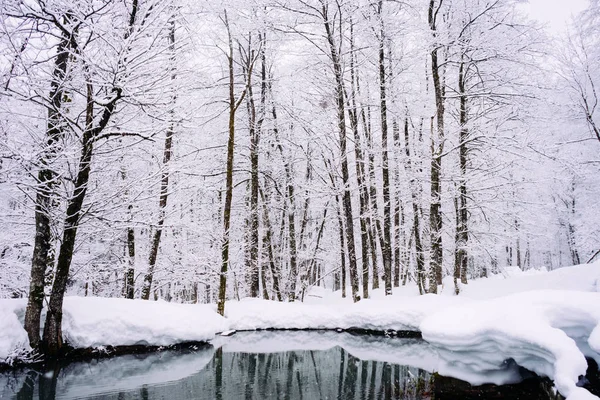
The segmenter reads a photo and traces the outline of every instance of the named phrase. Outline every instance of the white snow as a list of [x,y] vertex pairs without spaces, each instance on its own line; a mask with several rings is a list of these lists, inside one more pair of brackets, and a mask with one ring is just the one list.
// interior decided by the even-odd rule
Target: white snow
[[[499,275],[473,281],[461,286],[461,294],[456,297],[451,277],[446,279],[439,295],[418,295],[415,285],[398,288],[392,296],[384,296],[381,290],[373,291],[371,298],[354,304],[349,298],[342,299],[339,292],[333,293],[318,288],[308,291],[304,302],[284,303],[254,299],[227,302],[225,319],[215,313],[215,305],[190,305],[122,299],[70,297],[65,299],[63,333],[67,342],[75,347],[94,347],[142,344],[159,346],[190,341],[209,341],[226,349],[248,338],[247,334],[215,337],[219,333],[227,335],[235,331],[262,329],[343,329],[404,330],[421,331],[429,344],[426,352],[420,355],[408,349],[394,350],[374,342],[365,353],[364,342],[360,347],[345,338],[343,343],[323,337],[320,346],[341,345],[351,353],[374,354],[383,361],[398,362],[466,380],[474,384],[511,382],[515,375],[504,361],[513,359],[520,365],[554,380],[558,390],[570,400],[594,397],[576,384],[586,369],[585,355],[600,360],[600,263],[565,268],[549,272],[534,270],[523,272],[516,268],[507,268]],[[24,301],[2,300],[0,304],[0,362],[27,349],[26,336],[18,317],[23,315]],[[285,348],[285,343],[270,342],[264,345],[272,349]],[[411,354],[400,360],[395,358],[394,351],[401,355]],[[268,334],[261,332],[254,340],[259,341]]]
[[204,305],[190,305],[170,303],[159,301],[153,302],[149,301],[112,298],[82,297],[67,297],[64,304],[63,329],[64,338],[72,347],[81,348],[105,346],[148,345],[164,346],[182,342],[199,341],[207,341],[213,338],[216,332],[227,330],[227,321],[215,312],[212,306]]
[[[584,355],[578,347],[575,339],[581,340],[590,336],[591,332],[597,329],[600,322],[600,293],[590,293],[570,291],[531,291],[488,300],[478,301],[459,307],[446,308],[443,312],[433,314],[425,319],[420,326],[423,338],[440,350],[440,356],[451,365],[457,360],[467,370],[478,371],[496,368],[505,360],[512,358],[520,365],[539,374],[553,379],[558,390],[569,399],[579,399],[591,396],[586,390],[576,386],[580,376],[585,375],[587,364]],[[597,357],[600,348],[594,338],[587,342]]]
[[11,363],[13,359],[17,357],[25,352],[30,350],[29,341],[26,332],[23,327],[17,316],[17,311],[24,308],[25,302],[18,300],[0,300],[0,362]]

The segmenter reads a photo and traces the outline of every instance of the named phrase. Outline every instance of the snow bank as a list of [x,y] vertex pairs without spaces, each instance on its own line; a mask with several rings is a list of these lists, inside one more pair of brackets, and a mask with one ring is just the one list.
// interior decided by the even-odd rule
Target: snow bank
[[[143,345],[165,346],[188,341],[207,341],[213,339],[216,333],[232,330],[279,329],[342,329],[401,330],[420,331],[439,355],[434,365],[422,365],[418,357],[394,361],[392,353],[407,354],[403,349],[390,349],[373,342],[369,352],[387,361],[404,363],[475,383],[506,383],[515,377],[506,359],[514,359],[518,364],[555,380],[557,388],[571,400],[585,398],[590,393],[576,386],[579,376],[586,373],[585,355],[600,360],[600,302],[600,263],[565,268],[546,273],[538,271],[524,273],[510,268],[505,274],[473,281],[463,286],[459,296],[453,295],[454,289],[451,279],[447,279],[441,295],[418,296],[415,287],[398,287],[393,296],[383,296],[382,291],[373,291],[372,298],[354,304],[351,300],[323,290],[311,290],[306,297],[306,302],[284,303],[254,299],[226,302],[226,319],[216,314],[214,305],[184,305],[171,303],[109,298],[68,297],[64,300],[63,333],[67,343],[79,348],[108,346]],[[2,300],[0,304],[0,362],[27,348],[26,335],[19,320],[25,305],[24,301]],[[360,352],[365,350],[364,344],[354,348],[352,343],[344,342],[344,348],[362,358]],[[270,348],[279,348],[270,342]]]
[[273,329],[344,329],[357,328],[375,330],[394,330],[417,331],[420,324],[424,317],[448,306],[462,304],[465,300],[459,297],[452,298],[433,295],[425,295],[412,298],[408,301],[394,296],[385,299],[363,300],[357,303],[307,304],[298,302],[292,303],[283,303],[258,299],[244,299],[240,301],[231,301],[226,303],[226,315],[231,329],[240,330]]
[[[565,290],[589,292],[600,292],[600,261],[592,264],[585,264],[557,269],[549,272],[533,269],[523,271],[513,267],[506,268],[502,273],[485,278],[473,280],[466,285],[460,284],[461,294],[459,295],[475,299],[489,299],[532,290]],[[454,295],[454,285],[451,277],[447,277],[444,283],[443,295]]]
[[24,308],[23,301],[15,300],[0,300],[0,363],[11,363],[13,359],[30,350],[28,338],[22,324],[16,315],[19,310]]
[[590,293],[570,291],[532,291],[445,309],[424,319],[420,326],[423,338],[438,348],[441,358],[445,359],[447,367],[455,367],[458,362],[463,370],[476,372],[496,368],[508,359],[514,359],[516,363],[539,374],[553,379],[558,390],[570,400],[589,398],[596,398],[584,389],[576,386],[580,376],[585,375],[587,365],[584,354],[578,349],[577,340],[587,340],[589,348],[597,355],[600,351],[599,333],[600,313],[600,293]]
[[152,301],[89,297],[67,297],[64,304],[63,325],[63,336],[70,345],[77,348],[99,347],[104,346],[148,345],[163,346],[192,341],[207,341],[213,338],[216,333],[227,329],[227,321],[215,312],[210,305],[189,305],[169,303],[162,301]]

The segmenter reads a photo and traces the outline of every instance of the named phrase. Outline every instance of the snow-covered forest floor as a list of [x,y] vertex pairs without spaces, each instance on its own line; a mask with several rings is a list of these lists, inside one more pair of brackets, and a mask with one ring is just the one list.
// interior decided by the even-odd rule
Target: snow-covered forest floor
[[[382,291],[374,291],[371,299],[353,303],[350,298],[342,298],[340,291],[332,292],[316,288],[307,292],[304,302],[284,303],[250,298],[227,302],[225,317],[216,314],[216,305],[198,305],[93,297],[69,297],[65,300],[63,338],[74,348],[138,345],[162,346],[191,341],[211,341],[216,346],[260,347],[264,336],[235,338],[218,336],[228,330],[282,329],[349,329],[354,328],[385,331],[419,331],[430,345],[433,356],[412,354],[407,350],[356,348],[358,352],[364,350],[379,360],[401,362],[478,384],[489,382],[500,384],[515,380],[514,369],[504,361],[512,358],[519,365],[553,379],[558,390],[570,399],[593,397],[584,389],[576,386],[581,375],[585,375],[587,365],[585,356],[600,360],[600,262],[592,264],[568,267],[548,272],[533,269],[523,272],[516,268],[508,268],[501,274],[473,281],[463,286],[459,296],[454,295],[453,279],[448,277],[439,295],[419,295],[416,286],[409,285],[398,288],[392,296],[384,296]],[[0,359],[8,363],[28,350],[27,336],[22,326],[25,304],[24,299],[10,300],[0,300]],[[352,352],[352,343],[338,343],[333,334],[325,343],[304,343],[296,341],[292,333],[289,339],[262,347],[273,351],[339,345]]]

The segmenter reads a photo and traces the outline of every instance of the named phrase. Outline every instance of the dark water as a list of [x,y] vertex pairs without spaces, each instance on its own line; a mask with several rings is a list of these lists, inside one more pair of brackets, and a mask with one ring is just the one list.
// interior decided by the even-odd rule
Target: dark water
[[[90,361],[55,365],[44,370],[22,370],[0,373],[0,399],[167,399],[171,400],[190,399],[374,399],[557,399],[550,381],[521,371],[520,382],[504,386],[486,385],[476,387],[459,380],[440,376],[415,367],[381,360],[407,359],[413,365],[435,361],[435,354],[425,342],[413,339],[359,337],[343,334],[316,336],[305,333],[288,334],[260,333],[239,333],[230,338],[221,338],[214,346],[141,355],[129,355]],[[286,348],[300,348],[305,350],[286,351]]]

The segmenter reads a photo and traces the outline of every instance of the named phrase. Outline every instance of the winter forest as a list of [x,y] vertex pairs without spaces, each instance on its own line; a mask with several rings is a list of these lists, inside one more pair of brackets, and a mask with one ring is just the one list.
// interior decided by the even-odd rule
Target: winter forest
[[42,343],[49,355],[60,351],[62,309],[65,296],[128,298],[183,303],[216,303],[218,314],[227,315],[228,301],[250,297],[281,302],[303,302],[311,292],[337,291],[356,302],[409,285],[423,295],[445,290],[458,294],[470,281],[501,273],[508,268],[551,270],[600,260],[600,2],[591,0],[564,33],[554,35],[523,11],[521,0],[256,0],[245,1],[137,0],[1,0],[0,13],[0,298],[26,298],[25,328],[33,348]]

